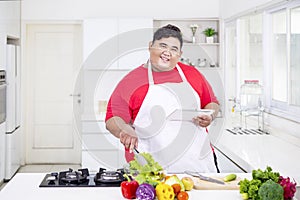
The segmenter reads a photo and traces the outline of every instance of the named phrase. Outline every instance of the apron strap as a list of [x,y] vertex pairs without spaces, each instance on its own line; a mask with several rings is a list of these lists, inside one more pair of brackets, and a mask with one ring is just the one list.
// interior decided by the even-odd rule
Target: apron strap
[[148,69],[148,76],[149,86],[152,85],[154,85],[154,81],[152,73],[152,68],[150,64],[149,66],[150,60],[151,59],[149,59],[146,64],[146,65]]
[[182,70],[179,66],[180,65],[176,64],[176,67],[180,75],[183,82],[187,82],[187,80]]
[[[146,64],[146,65],[148,69],[148,75],[149,85],[154,85],[154,81],[152,69],[151,64],[149,67],[150,60],[148,60]],[[187,82],[187,80],[182,70],[178,65],[177,63],[176,65],[176,69],[177,69],[182,80],[182,82]]]

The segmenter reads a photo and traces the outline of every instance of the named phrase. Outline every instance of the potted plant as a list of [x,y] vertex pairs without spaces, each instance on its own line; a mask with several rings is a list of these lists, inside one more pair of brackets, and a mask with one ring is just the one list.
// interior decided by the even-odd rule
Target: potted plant
[[213,36],[217,34],[216,30],[213,28],[210,27],[206,28],[203,32],[206,37],[206,42],[209,43],[214,43],[214,39]]

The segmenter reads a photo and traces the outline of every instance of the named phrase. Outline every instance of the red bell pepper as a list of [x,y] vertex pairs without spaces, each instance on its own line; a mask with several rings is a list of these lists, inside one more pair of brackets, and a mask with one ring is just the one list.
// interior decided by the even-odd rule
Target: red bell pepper
[[139,185],[139,183],[137,181],[133,180],[131,180],[125,173],[124,176],[127,180],[128,181],[123,181],[121,184],[121,189],[123,197],[129,199],[135,199],[136,197],[136,191]]

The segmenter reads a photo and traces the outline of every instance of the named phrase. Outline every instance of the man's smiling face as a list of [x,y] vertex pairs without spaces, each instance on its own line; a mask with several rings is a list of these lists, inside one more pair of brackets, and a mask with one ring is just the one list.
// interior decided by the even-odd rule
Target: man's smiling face
[[169,37],[167,38],[162,38],[159,40],[155,40],[154,43],[150,42],[149,46],[150,56],[150,60],[152,67],[154,71],[169,71],[173,69],[176,65],[182,53],[181,51],[180,42],[177,38],[173,37]]

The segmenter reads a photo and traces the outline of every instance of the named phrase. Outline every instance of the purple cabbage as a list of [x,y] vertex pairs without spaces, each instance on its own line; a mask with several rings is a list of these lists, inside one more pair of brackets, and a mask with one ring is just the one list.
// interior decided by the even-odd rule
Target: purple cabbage
[[142,183],[144,184],[140,184],[136,191],[136,196],[137,200],[154,200],[156,196],[156,194],[155,190],[153,186],[147,183]]
[[294,195],[296,192],[296,182],[292,182],[289,177],[285,178],[281,176],[279,178],[279,184],[283,187],[284,191],[284,198],[285,200],[289,200],[293,199]]

